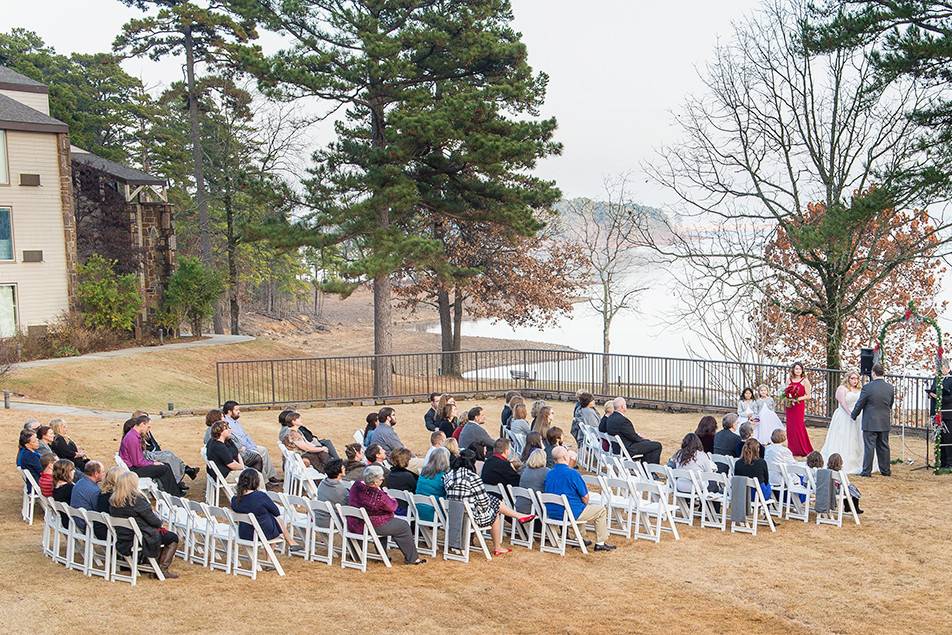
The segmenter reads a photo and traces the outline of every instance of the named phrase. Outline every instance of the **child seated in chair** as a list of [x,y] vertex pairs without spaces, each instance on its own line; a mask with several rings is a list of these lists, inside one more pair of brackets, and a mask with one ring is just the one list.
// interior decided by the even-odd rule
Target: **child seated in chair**
[[[864,513],[862,509],[859,506],[859,501],[861,494],[857,488],[850,482],[848,489],[848,495],[852,498],[853,506],[858,514]],[[839,453],[831,454],[827,462],[827,469],[838,472],[842,470],[843,464],[842,458]]]

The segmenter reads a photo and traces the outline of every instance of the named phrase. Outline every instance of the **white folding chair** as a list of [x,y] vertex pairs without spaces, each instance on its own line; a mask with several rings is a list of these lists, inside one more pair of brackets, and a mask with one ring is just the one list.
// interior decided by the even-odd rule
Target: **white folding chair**
[[[568,503],[566,496],[546,493],[536,493],[542,514],[542,535],[540,545],[540,552],[555,553],[564,557],[567,546],[571,545],[579,547],[584,554],[588,553],[581,530]],[[549,503],[562,509],[561,518],[554,518],[548,507]],[[570,533],[574,537],[570,539]]]
[[833,525],[837,527],[842,527],[844,512],[848,508],[853,517],[855,524],[860,525],[860,519],[848,490],[849,486],[848,476],[842,471],[833,471],[831,474],[834,493],[835,506],[828,513],[816,513],[816,525],[824,524]]
[[310,505],[311,501],[307,497],[285,494],[278,495],[283,499],[283,505],[279,506],[283,512],[283,521],[289,533],[295,541],[302,546],[302,550],[289,551],[290,555],[298,555],[309,561],[311,552],[309,548],[313,539],[313,533],[315,528]]
[[[118,549],[113,549],[112,556],[110,581],[125,581],[135,586],[142,565],[146,565],[159,580],[164,581],[165,577],[155,558],[149,557],[146,563],[139,564],[142,541],[142,534],[135,520],[131,518],[122,518],[105,515],[104,517],[107,522],[108,531],[114,544],[118,543],[118,530],[123,529],[132,532],[133,540],[130,550],[130,555],[127,556],[118,552]],[[120,564],[120,557],[129,570],[128,574],[123,573]]]
[[[418,551],[432,557],[436,556],[439,550],[439,530],[445,527],[445,520],[442,507],[437,501],[436,497],[429,495],[413,494],[414,510],[416,522],[414,526],[414,538]],[[429,516],[428,509],[432,509],[432,520],[428,520],[423,517],[424,513]]]
[[[274,551],[274,547],[284,547],[285,541],[283,535],[270,539],[266,537],[255,515],[238,513],[230,510],[226,510],[231,518],[235,538],[233,542],[232,575],[245,575],[255,580],[258,572],[266,568],[272,568],[281,576],[285,575],[283,568]],[[239,528],[241,523],[247,524],[252,530],[252,537],[248,539],[241,539]],[[263,550],[265,558],[261,557]],[[247,561],[247,568],[243,565]]]
[[38,485],[30,472],[19,467],[17,469],[20,473],[23,480],[23,495],[21,513],[23,520],[32,526],[34,519],[34,513],[36,500],[40,498],[42,495]]
[[758,526],[762,524],[768,526],[772,532],[776,531],[768,506],[761,489],[759,479],[745,476],[746,481],[744,491],[740,492],[732,490],[730,495],[732,499],[738,496],[747,497],[750,501],[750,511],[742,524],[731,520],[731,532],[749,533],[753,535],[757,534]]
[[353,436],[354,441],[364,447],[364,432],[358,428],[354,433]]
[[631,493],[636,505],[634,539],[644,538],[659,543],[663,532],[670,532],[676,540],[681,539],[674,518],[675,506],[670,500],[670,492],[665,484],[653,480],[651,481],[632,481],[630,485],[632,489]]
[[[697,505],[699,497],[693,471],[682,469],[670,469],[670,477],[672,485],[671,491],[675,505],[675,511],[674,515],[675,521],[692,526],[695,516],[700,517],[701,511]],[[680,486],[686,486],[690,488],[686,493]]]
[[[147,495],[151,494],[158,489],[156,484],[152,478],[140,476],[139,479],[139,487],[140,491]],[[114,454],[114,460],[116,465],[130,472],[130,469],[118,452]]]
[[532,550],[536,534],[536,522],[541,523],[542,514],[539,505],[536,492],[531,489],[508,485],[510,499],[514,504],[513,509],[518,509],[518,500],[525,500],[529,502],[529,510],[526,514],[534,514],[539,520],[524,524],[517,522],[510,523],[510,543],[515,546],[521,546]]
[[607,477],[603,478],[605,497],[608,508],[608,530],[610,534],[623,536],[631,540],[631,534],[634,527],[634,517],[638,506],[632,497],[631,478],[621,478]]
[[207,459],[206,450],[203,446],[201,450],[201,455],[206,465],[206,480],[205,501],[209,506],[218,507],[220,503],[220,495],[224,493],[226,500],[226,504],[230,504],[231,499],[235,496],[235,484],[237,480],[237,473],[230,473],[229,476],[234,480],[230,481],[223,476],[215,463]]
[[727,472],[728,476],[733,476],[734,466],[737,459],[734,457],[726,455],[710,453],[709,455],[713,463],[726,466],[728,470]]
[[43,523],[41,543],[44,555],[55,561],[55,555],[58,551],[57,530],[60,523],[60,518],[58,513],[52,504],[53,500],[42,495],[38,500],[43,512]]
[[310,541],[306,545],[308,559],[332,565],[335,551],[336,536],[342,533],[337,512],[329,501],[312,500],[308,500],[311,517]]
[[[486,543],[484,533],[484,527],[480,527],[475,520],[471,505],[468,501],[463,501],[463,513],[460,549],[451,548],[449,536],[444,536],[444,544],[443,559],[468,563],[471,551],[480,550],[487,560],[492,560],[492,556]],[[439,503],[443,506],[443,512],[446,519],[446,527],[449,528],[450,521],[449,516],[449,499],[439,499]],[[477,537],[474,543],[473,536]]]
[[645,464],[641,461],[627,460],[623,460],[621,464],[622,468],[629,476],[633,477],[637,480],[648,480],[651,478],[645,468]]
[[235,542],[237,538],[237,530],[229,510],[217,506],[205,505],[208,514],[207,519],[210,524],[207,531],[208,545],[206,552],[208,567],[212,570],[221,570],[227,573],[232,573],[234,565]]
[[[113,552],[115,548],[113,536],[108,530],[108,522],[103,513],[82,509],[81,512],[86,524],[87,537],[85,543],[86,550],[84,556],[84,561],[86,565],[84,572],[86,576],[100,576],[109,581],[112,572],[111,567],[114,560]],[[97,525],[106,528],[106,533],[104,538],[97,537],[95,531]]]
[[156,513],[168,524],[168,528],[180,537],[177,547],[176,555],[184,560],[188,561],[190,545],[192,539],[191,522],[192,516],[186,499],[157,490],[155,494],[156,498]]
[[[341,568],[354,568],[366,573],[368,560],[373,559],[381,560],[388,569],[392,566],[389,557],[373,527],[365,510],[361,508],[337,504],[336,507],[341,523],[343,542],[341,557]],[[363,532],[355,532],[350,529],[347,522],[349,517],[363,522]]]
[[71,526],[72,522],[69,520],[68,505],[48,498],[48,503],[50,507],[54,512],[55,520],[53,524],[53,539],[51,553],[53,561],[68,567],[72,556],[72,539]]
[[781,468],[786,484],[787,497],[786,502],[786,518],[792,520],[801,520],[805,523],[809,521],[810,508],[815,496],[816,487],[814,470],[803,464],[781,464]]
[[701,527],[705,528],[709,527],[716,528],[726,531],[726,524],[729,495],[729,478],[727,474],[712,472],[695,473],[701,507]]

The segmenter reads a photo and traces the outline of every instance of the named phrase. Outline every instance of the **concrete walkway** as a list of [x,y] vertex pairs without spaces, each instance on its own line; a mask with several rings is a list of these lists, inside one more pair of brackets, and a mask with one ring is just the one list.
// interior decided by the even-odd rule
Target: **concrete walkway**
[[19,363],[14,365],[14,370],[20,369],[42,367],[81,362],[124,357],[145,353],[181,349],[185,349],[232,344],[253,341],[255,337],[240,335],[211,335],[204,339],[195,341],[174,343],[157,346],[148,346],[120,349],[86,354],[78,356],[28,361]]
[[25,402],[14,402],[11,400],[10,406],[12,410],[24,410],[48,413],[52,415],[78,416],[82,416],[112,420],[126,421],[130,416],[132,412],[122,412],[92,409],[62,405]]

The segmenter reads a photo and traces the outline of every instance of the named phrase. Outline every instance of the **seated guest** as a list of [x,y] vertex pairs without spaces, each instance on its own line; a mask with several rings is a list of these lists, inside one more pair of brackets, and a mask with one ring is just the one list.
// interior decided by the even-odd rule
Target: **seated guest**
[[19,447],[16,462],[16,466],[22,469],[30,472],[34,479],[38,485],[43,468],[41,464],[41,456],[38,451],[39,443],[36,433],[30,430],[24,429],[20,431],[18,443]]
[[546,402],[543,400],[535,400],[529,410],[530,420],[530,426],[532,430],[540,432],[541,436],[545,433],[536,429],[537,420],[542,408],[546,406]]
[[207,444],[211,436],[211,426],[216,422],[223,420],[223,416],[220,410],[216,409],[212,409],[206,414],[205,421],[207,427],[204,436],[203,444]]
[[149,477],[156,481],[161,490],[175,496],[183,495],[185,491],[174,478],[171,468],[166,464],[146,459],[144,452],[145,438],[152,427],[148,418],[128,419],[124,425],[124,433],[119,450],[120,456],[130,470],[140,476]]
[[772,495],[772,489],[770,483],[768,465],[764,459],[760,458],[761,448],[760,444],[755,438],[748,438],[745,442],[742,451],[741,458],[735,463],[734,470],[734,476],[743,476],[758,479],[765,500],[769,500]]
[[89,459],[84,451],[78,447],[68,435],[68,427],[65,421],[61,419],[54,419],[50,422],[54,436],[54,439],[50,446],[53,452],[60,458],[72,461],[79,470],[83,470],[86,463]]
[[[206,459],[215,465],[222,478],[227,479],[231,471],[245,470],[245,466],[237,447],[228,442],[231,432],[229,424],[224,421],[218,421],[211,426],[211,437],[206,446]],[[213,479],[217,477],[210,470],[206,477]]]
[[301,417],[299,413],[291,411],[284,414],[283,420],[279,417],[281,425],[278,435],[279,441],[294,451],[299,452],[303,458],[307,459],[309,465],[322,472],[325,465],[333,458],[330,454],[329,449],[318,441],[311,435],[311,441],[307,440],[303,432],[304,427],[300,425]]
[[344,464],[344,480],[351,481],[355,481],[361,478],[364,468],[368,466],[364,456],[363,447],[358,443],[353,443],[345,446],[345,452],[346,460]]
[[[445,498],[446,494],[443,484],[443,477],[449,468],[450,454],[446,448],[435,448],[428,456],[417,482],[415,493],[422,495],[432,496],[437,499]],[[417,507],[418,516],[425,521],[432,521],[434,516],[434,509],[429,505],[421,505]]]
[[[259,490],[261,478],[255,469],[245,468],[239,475],[236,488],[236,493],[230,502],[231,509],[240,514],[250,514],[254,516],[268,541],[283,535],[288,547],[293,550],[296,546],[293,539],[280,518],[281,512],[266,492]],[[254,527],[250,524],[243,522],[238,523],[238,535],[241,540],[252,540],[254,536]]]
[[[402,553],[407,564],[414,565],[422,564],[426,561],[419,558],[410,525],[403,520],[395,518],[398,502],[381,489],[384,476],[382,468],[376,465],[369,465],[364,471],[361,481],[355,481],[349,492],[348,501],[350,506],[364,508],[377,535],[381,537],[387,536],[393,539]],[[347,522],[349,531],[361,534],[364,530],[363,520],[348,517]]]
[[509,428],[510,421],[513,417],[513,410],[510,403],[514,397],[518,395],[519,393],[515,391],[507,391],[504,396],[504,404],[501,412],[500,421],[501,425],[500,432],[500,436],[504,436],[503,430]]
[[783,444],[787,441],[786,431],[782,428],[776,428],[771,435],[771,444],[765,448],[765,454],[764,458],[768,465],[769,478],[772,487],[777,487],[782,485],[784,481],[780,466],[782,464],[798,464],[789,448]]
[[[843,461],[841,455],[837,453],[832,453],[827,461],[827,469],[834,471],[841,471],[843,467]],[[848,494],[852,499],[853,505],[858,515],[864,513],[859,506],[859,500],[861,495],[858,489],[850,482],[848,489]]]
[[818,469],[823,468],[824,462],[822,454],[818,451],[814,450],[807,455],[805,459],[806,466],[814,470]]
[[722,421],[722,430],[718,431],[714,438],[713,449],[713,453],[739,458],[743,442],[738,434],[736,434],[735,429],[738,419],[737,415],[733,413],[724,414]]
[[366,447],[372,443],[372,438],[378,424],[378,412],[370,412],[365,418],[365,425],[363,441],[363,445]]
[[516,434],[520,434],[526,437],[532,432],[528,419],[528,412],[524,403],[518,403],[513,406],[513,413],[509,423],[509,428],[512,433]]
[[578,424],[585,424],[597,430],[601,419],[595,408],[595,400],[593,394],[586,392],[580,392],[578,396],[578,406],[577,414],[573,419],[571,433],[577,444],[581,441],[581,433],[578,429]]
[[486,417],[485,411],[481,406],[477,406],[469,410],[466,423],[463,427],[458,439],[461,448],[469,448],[475,443],[477,443],[487,450],[491,450],[495,442],[485,429],[484,425]]
[[694,433],[700,438],[704,452],[714,452],[714,441],[717,431],[716,419],[713,416],[707,415],[701,418]]
[[447,438],[445,434],[440,430],[436,430],[430,434],[430,441],[431,445],[423,459],[424,465],[428,462],[430,457],[435,449],[442,448]]
[[[75,508],[96,511],[100,492],[99,484],[105,474],[103,466],[100,462],[91,460],[87,462],[82,477],[75,481],[69,504]],[[85,529],[85,521],[78,518],[74,521],[81,532]]]
[[385,477],[391,471],[385,464],[386,456],[383,449],[377,444],[373,444],[366,448],[365,455],[368,465],[378,465],[384,472]]
[[606,423],[608,418],[614,413],[614,401],[609,401],[604,404],[603,409],[604,411],[602,416],[599,421],[598,431],[604,432]]
[[155,437],[151,427],[151,419],[147,413],[140,411],[134,413],[134,418],[138,420],[143,417],[150,421],[150,430],[145,436],[145,443],[144,454],[146,459],[168,465],[172,471],[173,477],[177,483],[181,483],[186,475],[193,481],[197,476],[200,468],[189,466],[173,452],[169,450],[163,450]]
[[340,457],[332,441],[324,438],[318,438],[308,427],[304,425],[303,416],[299,413],[291,412],[287,415],[287,419],[292,427],[299,431],[307,442],[326,448],[330,458],[339,459]]
[[490,528],[495,555],[502,555],[512,551],[502,546],[502,521],[500,514],[517,520],[521,523],[527,523],[535,519],[534,515],[522,515],[502,503],[497,497],[488,495],[482,480],[476,473],[474,462],[476,453],[464,448],[451,462],[450,469],[444,476],[444,486],[448,499],[470,503],[474,520],[480,529]]
[[[347,505],[349,490],[343,483],[344,469],[344,463],[339,459],[331,459],[326,466],[325,478],[320,481],[317,490],[317,500],[329,502],[336,511],[336,504]],[[316,514],[316,519],[320,527],[329,527],[332,519],[326,511],[318,510]]]
[[447,439],[444,443],[444,448],[447,449],[451,456],[458,456],[460,452],[460,448],[457,440],[451,437]]
[[[243,461],[249,467],[254,467],[260,471],[268,484],[279,484],[283,481],[278,476],[274,467],[267,448],[257,444],[245,430],[240,422],[241,409],[237,401],[229,400],[224,403],[222,408],[223,420],[228,423],[231,430],[231,441],[237,445]],[[260,465],[260,469],[255,466]]]
[[459,426],[458,415],[458,408],[455,401],[447,401],[441,408],[438,416],[435,420],[435,425],[438,430],[444,433],[447,438],[453,438],[453,436]]
[[545,441],[543,446],[547,459],[546,465],[551,468],[554,464],[554,460],[552,458],[552,450],[556,447],[563,446],[563,433],[562,429],[556,426],[553,426],[548,429],[545,434]]
[[[142,537],[140,545],[140,562],[144,562],[149,558],[157,558],[160,569],[166,578],[173,579],[179,576],[170,571],[179,540],[177,534],[171,531],[163,531],[163,522],[154,512],[148,499],[140,492],[138,475],[133,472],[125,472],[117,477],[114,489],[109,499],[109,515],[120,518],[131,518],[136,522]],[[116,531],[116,550],[124,556],[130,556],[134,538],[132,530],[119,527]]]
[[500,438],[495,441],[492,455],[486,458],[481,471],[481,478],[485,485],[502,485],[505,489],[507,485],[518,486],[520,481],[520,476],[518,472],[513,466],[509,458],[510,444],[506,438]]
[[[394,450],[405,447],[394,429],[397,422],[395,411],[392,407],[383,407],[378,414],[378,426],[373,436],[374,443],[380,446],[385,453],[385,457],[389,457]],[[422,459],[416,457],[411,453],[411,458],[408,465],[408,469],[413,473],[418,474],[423,463]]]
[[[676,469],[682,469],[700,472],[718,472],[717,467],[703,449],[701,440],[696,433],[690,433],[684,436],[680,449],[672,456],[672,461]],[[678,491],[687,493],[693,490],[690,480],[683,478],[677,479],[677,487]]]
[[[53,490],[52,497],[54,501],[60,502],[69,505],[71,501],[75,468],[75,464],[71,461],[64,459],[59,459],[53,463],[52,470]],[[63,527],[69,526],[69,517],[66,513],[60,512],[61,520]]]
[[22,429],[28,431],[37,432],[41,424],[37,419],[33,418],[28,418],[24,423]]
[[[390,458],[392,467],[389,472],[385,472],[385,487],[389,490],[403,490],[411,493],[415,493],[418,479],[416,475],[408,470],[407,466],[411,457],[411,452],[405,448],[400,448],[392,453]],[[398,501],[398,506],[397,515],[404,516],[407,514],[406,505],[403,501]]]
[[[108,469],[99,485],[100,492],[98,496],[95,511],[106,514],[109,514],[109,500],[114,490],[119,477],[128,471],[119,466],[113,466]],[[97,539],[103,540],[107,537],[108,530],[104,523],[94,523],[94,533]]]
[[[753,437],[754,425],[749,421],[740,426],[739,431],[739,435],[743,445],[748,439]],[[759,457],[764,458],[765,454],[764,447],[758,443],[759,451]]]
[[[615,549],[615,546],[605,543],[608,536],[608,511],[603,505],[590,505],[588,488],[578,471],[574,469],[576,454],[561,446],[553,448],[554,465],[547,474],[544,485],[545,493],[565,496],[580,530],[584,531],[585,525],[589,522],[594,523],[596,534],[594,551],[609,551]],[[547,503],[547,513],[552,519],[561,520],[565,514],[562,506]]]
[[[508,404],[510,408],[510,413],[507,420],[506,425],[507,428],[511,429],[512,421],[516,418],[515,413],[515,409],[517,405],[526,405],[525,399],[520,394],[516,394],[509,400]],[[528,421],[528,406],[526,406],[526,414],[523,418]]]
[[554,412],[551,407],[543,405],[539,409],[537,414],[533,416],[532,426],[532,430],[538,433],[544,437],[549,428],[553,424],[554,418]]
[[56,458],[55,454],[43,454],[40,460],[42,471],[38,480],[38,484],[44,497],[52,497],[54,485],[53,474],[53,464],[60,459]]
[[36,432],[36,433],[39,444],[37,451],[41,456],[45,454],[52,454],[54,453],[51,446],[55,439],[55,435],[51,426],[40,425]]
[[541,435],[537,432],[532,431],[527,436],[520,459],[521,463],[526,464],[529,455],[536,449],[544,450],[544,446]]
[[601,431],[611,435],[618,435],[631,456],[642,455],[642,462],[657,464],[660,460],[663,445],[655,441],[649,440],[638,435],[634,428],[632,423],[625,415],[627,408],[627,401],[622,397],[618,397],[613,400],[614,412],[605,421],[605,429]]
[[[545,484],[545,479],[550,469],[546,465],[546,455],[544,451],[539,449],[534,449],[530,454],[521,472],[518,486],[524,488],[533,490],[537,492],[544,492]],[[522,497],[515,499],[516,510],[520,513],[529,513],[532,508],[531,501]]]
[[432,432],[437,429],[435,421],[439,413],[438,404],[441,393],[435,392],[431,392],[429,398],[430,406],[424,415],[424,423],[426,430]]

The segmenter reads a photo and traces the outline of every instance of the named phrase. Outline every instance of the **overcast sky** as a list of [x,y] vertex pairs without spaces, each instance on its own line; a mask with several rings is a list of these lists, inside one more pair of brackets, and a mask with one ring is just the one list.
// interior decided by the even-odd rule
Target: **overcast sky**
[[[558,138],[565,146],[563,155],[543,162],[538,174],[556,180],[566,196],[599,196],[603,176],[631,170],[634,174],[633,199],[648,205],[662,205],[667,197],[653,183],[646,183],[639,165],[652,158],[655,147],[677,138],[670,114],[687,96],[700,90],[696,69],[705,63],[718,39],[730,36],[731,22],[748,14],[759,4],[758,0],[693,0],[675,3],[641,0],[512,0],[518,29],[523,33],[533,67],[551,76],[544,114],[558,117]],[[114,0],[0,0],[5,5],[0,13],[0,30],[22,27],[35,31],[60,53],[107,51],[123,23],[140,13]],[[125,68],[151,86],[162,86],[182,77],[180,62],[171,60],[157,63],[144,59],[126,61]]]

